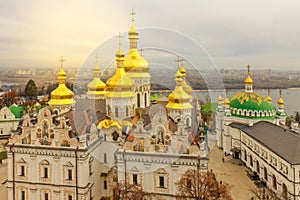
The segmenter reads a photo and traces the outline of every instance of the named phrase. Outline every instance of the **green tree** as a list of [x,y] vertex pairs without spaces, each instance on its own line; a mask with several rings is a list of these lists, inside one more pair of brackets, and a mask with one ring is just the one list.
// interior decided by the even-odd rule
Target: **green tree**
[[32,100],[37,98],[37,87],[35,83],[31,78],[27,83],[25,87],[25,95],[27,98]]

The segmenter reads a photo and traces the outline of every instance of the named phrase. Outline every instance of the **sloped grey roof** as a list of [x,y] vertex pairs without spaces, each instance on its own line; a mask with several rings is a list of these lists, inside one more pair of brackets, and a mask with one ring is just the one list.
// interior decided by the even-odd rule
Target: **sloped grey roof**
[[300,135],[294,132],[290,131],[271,123],[267,122],[259,122],[251,126],[246,125],[238,123],[231,123],[230,126],[241,130],[248,135],[272,151],[277,155],[285,160],[291,164],[300,164]]

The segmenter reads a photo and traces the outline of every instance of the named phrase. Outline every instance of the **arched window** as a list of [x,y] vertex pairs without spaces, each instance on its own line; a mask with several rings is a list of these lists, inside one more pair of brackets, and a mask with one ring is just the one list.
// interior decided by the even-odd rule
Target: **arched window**
[[253,159],[251,154],[250,157],[250,166],[253,167]]
[[140,99],[141,101],[140,97],[140,93],[137,93],[137,107],[140,108],[140,102],[141,104]]
[[51,167],[50,163],[46,160],[44,160],[40,162],[40,167],[39,171],[40,175],[38,176],[40,176],[40,180],[44,182],[44,181],[48,182],[50,177],[51,177]]
[[125,110],[126,114],[126,117],[130,116],[129,115],[129,108],[127,106]]
[[268,175],[266,167],[264,167],[264,178],[267,182],[268,180]]
[[119,111],[117,107],[115,107],[115,117],[119,117]]
[[186,126],[189,127],[190,127],[190,120],[188,116],[186,119]]
[[271,176],[273,177],[273,181],[272,182],[274,183],[272,184],[274,189],[277,190],[277,181],[275,175]]
[[256,160],[256,169],[257,173],[260,173],[260,169],[259,162],[260,161]]
[[147,107],[147,93],[144,94],[144,99],[145,107]]
[[244,156],[244,160],[247,161],[247,153],[245,149]]
[[282,195],[284,198],[285,200],[287,197],[287,187],[283,182],[282,187]]

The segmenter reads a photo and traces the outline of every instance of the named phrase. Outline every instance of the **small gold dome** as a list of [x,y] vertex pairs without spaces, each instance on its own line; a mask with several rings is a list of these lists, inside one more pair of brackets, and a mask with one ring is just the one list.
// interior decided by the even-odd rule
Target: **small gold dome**
[[278,101],[278,105],[284,105],[284,100],[280,97]]
[[221,95],[218,96],[218,101],[223,101],[223,99]]
[[186,77],[186,71],[184,67],[182,66],[179,70],[180,72],[183,76],[184,77]]
[[96,64],[93,71],[94,71],[94,79],[87,85],[88,89],[88,90],[87,94],[96,95],[102,95],[106,93],[105,88],[106,90],[106,85],[102,80],[101,82],[100,75],[100,68],[98,64]]
[[106,83],[107,89],[106,97],[132,97],[135,95],[134,90],[134,80],[130,78],[129,78],[124,69],[124,64],[123,66],[124,59],[124,55],[123,51],[120,49],[116,52],[116,56],[117,68],[115,74],[109,79],[108,79]]
[[253,84],[253,81],[250,75],[248,75],[244,82],[246,83],[244,84]]
[[177,73],[180,73],[183,78],[182,87],[185,92],[191,97],[189,98],[192,98],[192,94],[193,90],[189,84],[187,84],[186,80],[185,76],[186,78],[186,71],[184,67],[182,65],[182,67],[178,69]]
[[284,104],[284,100],[282,98],[282,92],[280,89],[279,93],[279,97],[280,96],[278,101],[278,105],[281,106],[285,105]]
[[248,75],[244,82],[246,84],[253,84],[253,81],[250,75],[250,66],[249,65],[247,66],[248,70]]
[[51,92],[51,100],[49,101],[49,105],[52,106],[71,105],[75,103],[74,99],[73,98],[74,94],[71,90],[66,87],[65,82],[66,78],[66,74],[62,66],[58,74],[59,85],[58,86],[55,90]]
[[272,98],[269,96],[268,95],[267,100],[268,102],[272,102]]
[[149,65],[146,59],[145,59],[138,53],[137,49],[131,49],[125,59],[124,63],[124,67],[126,72],[141,72],[148,73],[149,71]]
[[167,103],[166,108],[174,109],[178,110],[189,109],[193,108],[191,104],[189,103],[190,97],[190,95],[185,92],[182,87],[182,77],[183,77],[179,70],[178,70],[175,76],[176,86],[174,90],[169,96],[168,98],[169,100],[168,105]]
[[230,105],[230,101],[228,97],[227,97],[225,101],[225,105]]

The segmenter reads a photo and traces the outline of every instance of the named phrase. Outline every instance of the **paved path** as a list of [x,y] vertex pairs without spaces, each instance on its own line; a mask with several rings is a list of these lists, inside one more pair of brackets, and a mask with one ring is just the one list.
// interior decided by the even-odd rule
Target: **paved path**
[[256,186],[254,184],[247,175],[246,170],[247,169],[243,166],[238,165],[239,161],[239,160],[231,158],[233,157],[231,156],[226,156],[224,160],[224,164],[222,161],[223,154],[221,149],[220,149],[216,146],[215,145],[209,155],[210,158],[208,168],[213,170],[213,171],[216,175],[217,179],[228,183],[233,186],[232,191],[232,195],[234,199],[235,200],[250,200],[254,195],[250,192],[248,188]]
[[6,200],[8,199],[6,186],[5,184],[1,184],[6,180],[7,180],[7,159],[5,160],[3,160],[3,164],[0,164],[0,199]]

